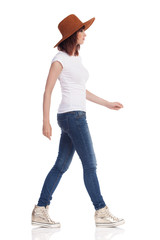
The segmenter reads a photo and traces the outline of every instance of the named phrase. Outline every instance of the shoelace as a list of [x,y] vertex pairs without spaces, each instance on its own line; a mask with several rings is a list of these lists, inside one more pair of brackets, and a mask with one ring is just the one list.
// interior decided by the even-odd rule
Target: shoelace
[[44,207],[43,212],[47,218],[48,221],[50,222],[55,223],[50,217],[48,213],[47,208],[46,210]]
[[118,220],[118,217],[114,216],[111,212],[108,211],[110,210],[106,211],[105,216],[109,216],[110,217],[114,220]]
[[105,217],[110,217],[114,220],[119,220],[118,217],[114,216],[109,210],[110,209],[106,209],[103,211],[98,213],[101,214]]

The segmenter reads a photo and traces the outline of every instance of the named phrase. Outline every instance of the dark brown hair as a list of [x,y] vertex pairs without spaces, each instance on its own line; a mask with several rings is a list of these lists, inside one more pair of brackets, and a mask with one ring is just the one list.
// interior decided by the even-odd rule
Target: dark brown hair
[[82,27],[69,37],[63,41],[57,46],[58,50],[63,51],[70,55],[72,55],[74,47],[75,49],[75,54],[73,55],[78,56],[79,54],[79,52],[78,52],[80,49],[80,44],[77,44],[77,33],[83,29],[85,29],[85,26]]

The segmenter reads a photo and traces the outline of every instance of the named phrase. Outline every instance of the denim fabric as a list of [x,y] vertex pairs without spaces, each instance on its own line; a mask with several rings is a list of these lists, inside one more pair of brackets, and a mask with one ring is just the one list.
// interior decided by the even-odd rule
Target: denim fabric
[[57,158],[54,165],[48,174],[45,180],[37,206],[44,206],[49,205],[52,199],[52,195],[56,188],[64,172],[66,172],[70,165],[75,151],[76,151],[81,161],[83,169],[83,177],[85,186],[88,193],[93,204],[95,209],[97,210],[106,206],[100,191],[100,188],[96,172],[97,164],[96,158],[91,137],[88,125],[86,118],[86,111],[71,111],[64,113],[57,113],[57,120],[58,124],[61,129],[61,134],[59,146],[59,150]]

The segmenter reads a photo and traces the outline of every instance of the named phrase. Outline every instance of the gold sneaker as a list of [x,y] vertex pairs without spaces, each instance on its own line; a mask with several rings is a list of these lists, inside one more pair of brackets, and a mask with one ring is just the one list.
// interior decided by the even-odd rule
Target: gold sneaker
[[60,223],[58,222],[53,221],[50,217],[48,213],[49,207],[50,206],[46,206],[46,209],[43,205],[42,207],[40,206],[35,205],[35,206],[32,212],[32,219],[31,221],[32,225],[40,225],[44,227],[53,227],[55,228],[60,227]]
[[113,215],[109,210],[109,209],[106,205],[105,207],[95,211],[95,223],[97,227],[115,227],[125,223],[124,219],[118,218]]

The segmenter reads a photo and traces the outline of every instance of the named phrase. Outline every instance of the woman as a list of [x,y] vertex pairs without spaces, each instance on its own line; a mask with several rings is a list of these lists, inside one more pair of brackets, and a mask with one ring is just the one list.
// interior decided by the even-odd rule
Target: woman
[[116,217],[110,212],[101,194],[98,180],[96,172],[97,164],[91,137],[86,119],[86,99],[114,110],[118,110],[124,106],[117,102],[109,102],[97,96],[85,89],[85,84],[89,77],[88,71],[84,67],[81,62],[81,58],[78,51],[80,49],[80,45],[83,44],[86,36],[85,31],[91,26],[95,19],[93,18],[84,23],[80,21],[78,17],[72,14],[65,18],[59,23],[58,27],[63,37],[54,47],[58,46],[59,51],[52,60],[46,84],[43,102],[43,134],[51,140],[52,130],[49,119],[49,114],[51,94],[57,79],[60,81],[62,93],[62,99],[58,109],[57,118],[58,125],[61,129],[61,135],[58,155],[55,164],[46,177],[39,199],[32,212],[32,224],[56,227],[60,227],[60,223],[52,220],[48,213],[49,206],[52,199],[52,195],[56,188],[64,172],[66,172],[72,160],[75,151],[77,152],[81,161],[83,168],[83,173],[84,183],[95,209],[95,213],[94,217],[96,226],[114,227],[124,223],[124,220]]

